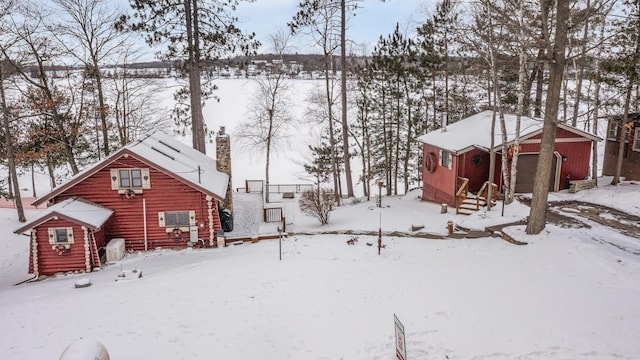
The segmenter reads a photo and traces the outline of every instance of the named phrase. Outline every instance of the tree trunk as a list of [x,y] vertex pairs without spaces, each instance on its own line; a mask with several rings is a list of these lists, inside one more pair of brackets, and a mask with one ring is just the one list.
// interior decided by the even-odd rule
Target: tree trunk
[[[545,227],[549,183],[558,119],[559,102],[565,65],[565,52],[567,44],[567,34],[569,19],[569,0],[557,0],[557,6],[555,37],[551,50],[549,31],[544,31],[544,38],[549,45],[547,49],[550,71],[550,76],[546,100],[545,112],[541,145],[534,183],[530,213],[526,230],[526,234],[539,234]],[[543,26],[546,30],[546,22],[549,18],[544,6],[551,0],[542,0],[542,10]]]
[[347,63],[346,58],[346,7],[345,0],[341,0],[341,82],[341,91],[342,113],[343,154],[344,160],[346,185],[347,189],[347,197],[353,197],[354,195],[350,161],[347,110],[347,83],[346,79],[347,75],[346,67]]
[[2,108],[3,125],[5,136],[5,148],[9,171],[9,177],[10,181],[9,190],[13,190],[15,203],[19,222],[24,223],[26,220],[22,203],[19,184],[16,167],[13,146],[13,141],[9,118],[10,115],[7,106],[4,88],[4,76],[2,67],[0,65],[0,100]]
[[337,159],[335,135],[334,134],[332,107],[332,98],[330,89],[329,70],[330,70],[329,63],[330,59],[329,54],[325,52],[324,57],[324,74],[325,86],[327,105],[329,128],[330,151],[331,153],[332,170],[334,189],[334,194],[337,207],[340,205],[340,189],[338,179]]
[[[578,71],[576,74],[576,92],[571,125],[576,127],[577,123],[577,119],[579,110],[579,104],[581,99],[582,91],[582,81],[583,79],[588,40],[589,22],[590,17],[586,17],[584,21],[585,21],[583,36],[582,41],[583,42],[581,52],[579,59],[578,67]],[[590,0],[586,0],[586,11],[590,11],[591,4]]]
[[109,143],[108,127],[107,118],[107,111],[104,97],[101,74],[97,59],[94,57],[93,64],[93,74],[95,77],[98,96],[98,112],[101,122],[103,142],[103,150],[106,158],[110,154]]
[[512,155],[509,180],[506,196],[504,200],[505,204],[511,204],[515,196],[515,189],[517,182],[517,167],[519,154],[521,117],[523,116],[525,103],[525,89],[527,86],[526,63],[527,61],[525,43],[526,39],[525,35],[524,12],[524,2],[521,2],[519,6],[518,22],[519,26],[519,30],[518,34],[519,40],[519,59],[518,82],[518,94],[516,118],[515,130]]
[[200,60],[198,15],[197,0],[184,0],[188,49],[188,66],[191,116],[192,128],[192,140],[193,148],[201,152],[206,154],[206,147],[205,130],[202,108],[202,96],[200,72]]

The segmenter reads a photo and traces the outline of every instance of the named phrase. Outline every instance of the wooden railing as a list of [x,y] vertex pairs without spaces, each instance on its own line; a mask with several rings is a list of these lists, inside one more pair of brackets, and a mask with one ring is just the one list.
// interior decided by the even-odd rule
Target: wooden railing
[[264,208],[264,222],[268,223],[279,222],[282,220],[283,216],[283,209],[280,207],[276,208]]
[[481,200],[484,201],[482,205],[486,204],[491,207],[494,205],[498,198],[498,187],[496,183],[491,184],[491,199],[489,199],[489,188],[490,182],[486,181],[476,196],[476,210],[480,209],[481,204]]
[[248,193],[263,193],[263,180],[246,180],[245,183],[245,192]]
[[286,219],[283,214],[283,209],[279,207],[277,208],[264,208],[264,222],[269,223],[279,222],[282,224],[281,225],[280,229],[284,232],[286,232]]
[[468,189],[469,179],[467,178],[458,177],[457,183],[457,187],[458,189],[456,193],[456,213],[460,213],[460,208],[464,202],[464,201],[467,197],[468,193]]
[[[493,207],[499,196],[497,184],[490,184],[487,180],[483,185],[476,195],[472,197],[469,196],[469,179],[458,177],[458,189],[456,193],[456,214],[468,214],[468,212],[461,211],[461,209],[476,211],[485,205]],[[489,199],[489,190],[491,187],[491,199]]]

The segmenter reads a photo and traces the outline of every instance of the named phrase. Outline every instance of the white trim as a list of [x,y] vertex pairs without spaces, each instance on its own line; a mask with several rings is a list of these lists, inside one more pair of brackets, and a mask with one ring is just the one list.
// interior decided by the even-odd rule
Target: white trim
[[635,128],[634,138],[634,142],[632,148],[633,151],[640,151],[640,127],[636,127],[638,128]]
[[189,213],[189,226],[196,226],[197,224],[196,217],[196,213],[194,210],[190,210]]
[[83,226],[82,227],[84,240],[85,258],[85,268],[86,272],[91,272],[91,255],[89,237],[89,232],[87,227]]
[[560,178],[561,166],[563,162],[562,160],[562,156],[559,152],[555,151],[553,153],[556,157],[556,175],[554,181],[554,192],[558,192],[560,188],[560,183],[561,179]]
[[207,212],[209,231],[209,242],[210,246],[213,246],[214,240],[214,235],[215,233],[213,223],[213,201],[212,197],[207,195],[206,199],[207,201]]
[[32,253],[33,271],[35,276],[38,277],[39,275],[38,251],[37,235],[37,231],[34,227],[31,230],[31,249]]
[[165,213],[163,212],[158,212],[159,226],[160,227],[164,227],[166,226],[165,217]]
[[119,173],[117,168],[112,168],[110,169],[110,173],[111,189],[114,190],[118,190],[119,188]]
[[[556,138],[555,143],[572,143],[587,142],[591,142],[591,140],[584,138]],[[539,144],[541,143],[541,139],[525,139],[527,140],[522,140],[521,139],[520,144]]]

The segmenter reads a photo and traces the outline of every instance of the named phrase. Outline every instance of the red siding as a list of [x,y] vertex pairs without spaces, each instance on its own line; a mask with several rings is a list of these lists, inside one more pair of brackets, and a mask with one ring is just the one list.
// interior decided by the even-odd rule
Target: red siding
[[[635,121],[630,133],[630,141],[624,148],[623,159],[620,176],[624,177],[627,180],[640,180],[640,152],[632,149],[635,133],[635,127],[640,126],[640,122]],[[612,139],[607,139],[605,144],[603,164],[602,165],[602,175],[612,176],[615,175],[617,161],[619,150],[619,141]],[[609,129],[611,125],[611,122],[609,122]]]
[[[484,182],[488,180],[489,170],[489,153],[479,149],[474,149],[453,159],[452,170],[437,166],[435,171],[431,173],[427,172],[423,163],[423,200],[454,205],[457,176],[469,178],[470,192],[478,191]],[[568,189],[570,180],[583,179],[590,177],[592,140],[563,129],[558,128],[556,142],[554,148],[563,158],[560,170],[560,189]],[[540,141],[541,134],[525,140],[534,142],[521,144],[521,153],[540,153]],[[501,153],[496,153],[494,181],[501,188],[503,183],[502,178],[502,172]],[[428,144],[423,144],[423,159],[430,152],[434,153],[438,162],[439,148]],[[480,161],[477,166],[474,162],[474,155]],[[640,152],[635,152],[639,159],[638,164],[640,164]],[[613,150],[607,150],[607,154]]]
[[[78,271],[86,271],[85,245],[84,236],[84,232],[81,226],[64,219],[54,220],[52,219],[36,227],[37,251],[38,273],[41,275],[52,275],[59,272]],[[60,254],[54,249],[52,249],[53,245],[49,243],[48,232],[48,228],[59,228],[62,227],[73,227],[74,243],[69,245],[69,252]],[[30,245],[29,273],[34,273],[33,250],[33,246]],[[98,266],[98,261],[97,257],[92,248],[93,260],[93,265]],[[104,232],[101,230],[96,233],[96,238],[104,237]],[[89,233],[90,246],[91,244],[91,233]]]
[[469,190],[472,192],[476,192],[480,190],[485,181],[487,181],[489,177],[489,166],[490,156],[488,152],[478,149],[474,149],[459,156],[461,160],[461,165],[459,171],[459,177],[469,178]]
[[[150,177],[151,189],[144,189],[144,193],[129,199],[120,196],[117,190],[111,190],[110,168],[149,168],[144,162],[130,156],[120,158],[84,180],[68,189],[55,198],[55,202],[59,202],[73,196],[78,196],[106,207],[113,209],[115,213],[108,229],[106,242],[112,238],[125,238],[126,249],[139,250],[145,250],[143,198],[146,204],[147,243],[148,249],[153,249],[157,247],[185,247],[188,239],[188,233],[184,233],[184,239],[176,240],[166,232],[165,228],[159,226],[158,212],[175,211],[195,211],[199,230],[198,237],[208,243],[209,237],[209,230],[208,211],[206,195],[190,186],[155,169],[150,167]],[[213,199],[212,210],[215,233],[221,228],[217,208],[217,202]]]
[[457,177],[457,164],[460,162],[456,156],[452,156],[452,169],[440,166],[439,152],[440,148],[427,144],[423,144],[423,159],[427,159],[427,154],[431,152],[435,154],[436,164],[434,172],[427,172],[423,163],[423,189],[422,200],[440,203],[445,203],[452,206],[455,204],[455,196]]

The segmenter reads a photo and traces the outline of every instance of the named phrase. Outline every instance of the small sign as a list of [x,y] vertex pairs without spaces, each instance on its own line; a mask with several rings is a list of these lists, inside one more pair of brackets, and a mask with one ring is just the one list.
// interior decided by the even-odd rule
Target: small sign
[[406,360],[406,349],[405,334],[404,327],[400,321],[394,313],[395,332],[396,346],[396,355],[398,360]]

